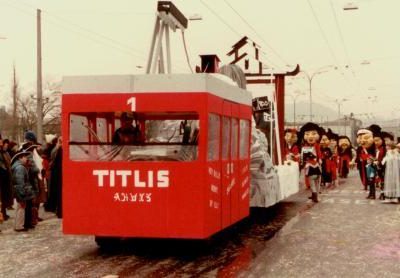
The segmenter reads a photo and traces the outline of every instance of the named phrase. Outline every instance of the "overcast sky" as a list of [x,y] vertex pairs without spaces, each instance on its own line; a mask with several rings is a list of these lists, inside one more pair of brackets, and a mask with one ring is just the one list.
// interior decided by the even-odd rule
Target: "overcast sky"
[[[223,64],[232,61],[225,55],[244,34],[262,46],[263,55],[261,59],[276,70],[292,70],[296,64],[311,75],[322,68],[329,70],[315,76],[312,83],[313,101],[338,109],[335,100],[347,99],[341,108],[343,114],[356,113],[371,113],[389,118],[400,117],[400,105],[398,94],[400,87],[397,66],[400,61],[400,39],[398,29],[400,25],[400,0],[353,0],[359,10],[342,10],[348,0],[174,0],[174,4],[187,16],[200,13],[203,20],[190,22],[185,35],[192,66],[199,64],[199,54],[218,54]],[[36,8],[42,9],[43,72],[44,80],[57,81],[64,75],[113,74],[136,74],[144,72],[155,20],[156,0],[43,0],[39,1],[19,0],[0,0],[0,38],[0,55],[0,105],[9,103],[12,64],[16,65],[18,78],[22,87],[22,92],[33,93],[36,87]],[[173,63],[174,73],[189,72],[183,49],[181,35],[178,31],[171,36]],[[295,79],[288,80],[287,93],[301,92],[306,95],[298,97],[298,101],[309,102],[308,82],[301,72]],[[255,96],[270,91],[270,87],[250,87]],[[292,98],[287,98],[287,102],[292,102]]]

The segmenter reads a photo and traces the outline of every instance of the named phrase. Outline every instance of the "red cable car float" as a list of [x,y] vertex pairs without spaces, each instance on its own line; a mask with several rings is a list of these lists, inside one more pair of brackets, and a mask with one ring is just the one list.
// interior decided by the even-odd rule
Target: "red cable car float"
[[250,159],[250,132],[252,112],[251,103],[251,93],[234,85],[224,76],[216,74],[176,74],[170,75],[81,76],[64,78],[62,102],[62,131],[64,135],[63,186],[63,231],[67,234],[79,234],[94,235],[101,246],[107,238],[132,237],[205,239],[249,215]]

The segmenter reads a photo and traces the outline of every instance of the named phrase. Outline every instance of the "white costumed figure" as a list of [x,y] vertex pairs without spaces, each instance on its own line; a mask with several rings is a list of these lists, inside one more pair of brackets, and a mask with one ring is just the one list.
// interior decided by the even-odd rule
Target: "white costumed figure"
[[385,198],[389,199],[393,199],[397,198],[400,202],[400,154],[398,150],[394,144],[391,144],[388,148],[386,155],[382,162],[385,166],[384,189],[384,194]]

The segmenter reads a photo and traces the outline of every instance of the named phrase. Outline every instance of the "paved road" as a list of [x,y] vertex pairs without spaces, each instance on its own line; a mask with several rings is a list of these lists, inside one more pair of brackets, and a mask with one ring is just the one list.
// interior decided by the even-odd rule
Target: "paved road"
[[400,277],[400,203],[383,203],[378,200],[366,200],[367,193],[361,189],[361,184],[354,172],[345,184],[323,196],[322,201],[311,209],[299,214],[288,222],[275,236],[272,240],[267,242],[264,251],[257,256],[250,264],[247,269],[242,271],[239,277]]
[[109,275],[117,275],[121,277],[174,277],[178,276],[263,277],[400,277],[400,204],[382,204],[378,201],[367,201],[356,176],[349,179],[336,190],[332,190],[322,196],[321,202],[315,205],[307,200],[308,193],[303,191],[271,208],[253,210],[250,218],[206,241],[136,240],[124,242],[123,246],[115,250],[106,252],[98,249],[92,236],[66,236],[61,233],[61,221],[50,214],[42,214],[46,219],[33,230],[25,233],[17,233],[12,230],[12,221],[7,221],[1,226],[0,241],[0,277],[103,277]]

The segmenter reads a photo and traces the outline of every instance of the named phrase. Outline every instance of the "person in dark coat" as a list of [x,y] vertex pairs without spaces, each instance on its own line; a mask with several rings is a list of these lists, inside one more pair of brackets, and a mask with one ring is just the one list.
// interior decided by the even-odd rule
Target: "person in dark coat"
[[55,147],[57,144],[58,138],[56,137],[51,140],[51,142],[47,143],[46,147],[43,151],[42,157],[43,159],[43,175],[46,181],[47,185],[47,199],[44,205],[45,212],[46,211],[50,212],[54,212],[56,211],[55,206],[56,208],[55,202],[56,204],[56,196],[54,196],[53,192],[56,192],[50,187],[51,171],[50,165],[51,163],[51,155],[52,151]]
[[33,228],[29,225],[27,227],[25,220],[26,206],[28,201],[32,201],[35,197],[35,193],[32,184],[30,183],[28,171],[26,167],[30,153],[25,151],[20,151],[13,157],[11,161],[12,173],[12,178],[17,206],[15,217],[15,231],[25,231],[29,228]]
[[49,168],[50,166],[50,178],[49,189],[50,187],[49,197],[46,210],[48,210],[56,213],[59,218],[62,218],[62,137],[60,136],[57,141],[56,145],[53,149],[51,153],[50,163]]
[[11,181],[12,174],[11,171],[11,158],[7,151],[8,143],[8,139],[2,140],[0,136],[0,180],[1,212],[5,221],[9,218],[6,209],[13,205],[13,191]]

